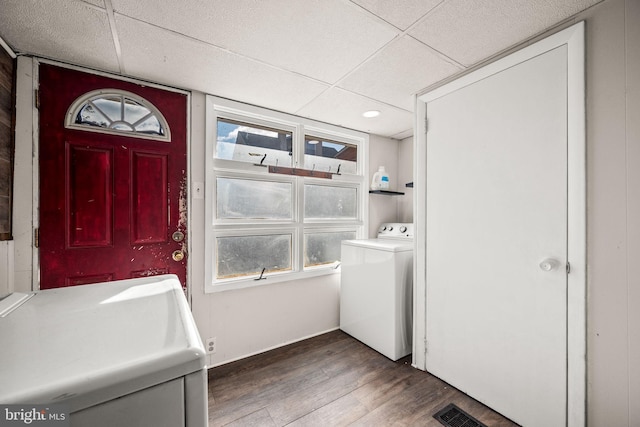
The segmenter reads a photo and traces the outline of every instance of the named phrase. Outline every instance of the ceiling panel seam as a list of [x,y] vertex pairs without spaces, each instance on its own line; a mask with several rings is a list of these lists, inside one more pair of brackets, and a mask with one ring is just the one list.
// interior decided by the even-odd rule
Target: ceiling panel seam
[[448,0],[442,0],[434,6],[429,10],[420,16],[404,30],[401,28],[390,22],[381,16],[377,14],[363,6],[357,3],[353,0],[348,0],[355,6],[360,8],[367,13],[376,19],[391,26],[394,30],[398,30],[405,34],[434,11]]
[[114,12],[111,0],[104,0],[106,12],[107,14],[112,37],[120,71],[121,74],[126,74],[123,60],[122,56],[121,47],[117,31],[115,20]]
[[380,105],[383,105],[400,111],[407,112],[413,114],[413,111],[411,111],[393,104],[377,99],[371,97],[354,91],[337,86],[333,85],[323,91],[318,95],[313,98],[308,102],[298,109],[296,110],[294,114],[298,114],[311,104],[313,103],[325,93],[332,89],[336,89],[353,94],[360,97],[365,98],[374,102]]

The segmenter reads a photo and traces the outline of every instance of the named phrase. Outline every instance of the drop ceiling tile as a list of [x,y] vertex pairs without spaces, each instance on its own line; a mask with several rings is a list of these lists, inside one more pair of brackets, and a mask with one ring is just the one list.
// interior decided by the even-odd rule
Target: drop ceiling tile
[[542,1],[520,0],[497,0],[480,2],[464,0],[449,0],[436,9],[410,31],[411,35],[457,61],[468,66],[478,62],[529,38],[563,20],[597,3],[602,0],[552,0]]
[[396,0],[392,1],[386,0],[350,0],[368,10],[382,19],[402,30],[406,30],[411,25],[427,13],[444,0]]
[[58,59],[62,61],[109,71],[120,71],[106,12],[99,10],[95,6],[79,1],[72,2],[29,0],[1,0],[0,5],[0,33],[5,41],[17,52]]
[[361,8],[346,0],[285,0],[253,1],[219,0],[207,2],[200,0],[184,0],[177,2],[159,2],[155,0],[111,0],[116,12],[189,36],[264,62],[326,82],[333,83],[397,35],[397,29],[373,17]]
[[[390,137],[413,128],[413,113],[361,96],[339,88],[332,88],[295,113],[301,116],[365,132]],[[369,119],[362,117],[362,113],[369,110],[377,110],[381,112],[380,116]]]
[[128,74],[151,81],[188,89],[197,90],[214,95],[291,113],[307,103],[329,87],[325,84],[254,61],[190,38],[122,16],[116,16],[116,25],[120,38],[124,67]]
[[413,112],[413,99],[412,95],[444,78],[449,77],[462,69],[460,67],[451,63],[420,42],[408,36],[404,36],[388,45],[339,84],[343,88],[376,99]]

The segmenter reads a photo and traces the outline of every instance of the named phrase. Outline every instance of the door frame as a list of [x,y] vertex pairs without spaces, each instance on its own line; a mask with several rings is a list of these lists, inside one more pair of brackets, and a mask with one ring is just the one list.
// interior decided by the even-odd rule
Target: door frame
[[[40,290],[39,276],[40,266],[39,251],[35,244],[35,230],[40,227],[39,220],[39,112],[34,92],[39,86],[39,64],[48,64],[122,81],[182,94],[187,97],[186,138],[186,169],[188,198],[187,205],[187,253],[191,253],[192,240],[191,213],[192,194],[191,187],[191,92],[142,80],[129,78],[37,57],[22,56],[18,58],[17,72],[16,110],[21,113],[16,120],[16,141],[20,138],[24,141],[31,140],[31,144],[16,144],[15,163],[16,172],[14,186],[23,190],[15,193],[16,203],[13,211],[26,213],[14,224],[15,246],[15,291],[27,292]],[[192,294],[192,263],[190,255],[187,259],[187,296],[190,305]]]
[[[586,425],[586,153],[585,106],[585,23],[582,21],[496,61],[416,97],[415,112],[414,165],[416,188],[426,188],[426,159],[428,139],[426,113],[429,102],[539,55],[563,45],[567,45],[567,140],[568,144],[567,185],[568,196],[567,217],[567,258],[570,265],[570,272],[567,276],[567,425],[571,427]],[[426,196],[425,192],[415,191],[414,196],[415,247],[414,290],[414,333],[413,366],[426,371],[427,338],[426,333],[426,235],[425,225],[427,213]]]

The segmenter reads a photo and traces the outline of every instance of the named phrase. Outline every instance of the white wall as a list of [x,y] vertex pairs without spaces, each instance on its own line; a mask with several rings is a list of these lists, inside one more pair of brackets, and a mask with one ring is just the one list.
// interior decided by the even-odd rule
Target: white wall
[[[403,191],[403,185],[398,180],[398,168],[397,164],[398,152],[398,146],[397,141],[375,135],[371,135],[369,140],[370,144],[369,161],[369,174],[367,183],[370,185],[372,180],[373,174],[378,171],[379,166],[384,166],[389,176],[390,185],[388,190],[397,191]],[[393,196],[377,194],[369,194],[369,231],[368,236],[372,238],[376,237],[378,228],[381,223],[397,221],[397,214],[398,198],[405,196]]]
[[586,20],[587,129],[588,303],[588,415],[588,425],[593,426],[640,426],[640,301],[640,2],[636,0],[607,0],[577,17]]
[[33,202],[34,187],[36,183],[33,167],[34,162],[33,141],[37,134],[33,126],[37,111],[34,106],[33,67],[33,62],[31,58],[21,56],[17,57],[16,77],[16,120],[14,166],[13,213],[12,221],[14,244],[14,261],[13,265],[14,291],[21,292],[30,292],[32,288],[33,266],[33,255],[32,251],[34,223]]
[[[191,199],[189,222],[191,245],[189,277],[192,291],[192,307],[194,316],[203,340],[210,337],[216,337],[217,352],[209,357],[208,366],[215,366],[335,329],[339,326],[339,274],[309,279],[206,294],[204,290],[204,229],[204,199]],[[191,110],[190,182],[205,182],[205,94],[193,92]]]
[[384,166],[390,176],[390,190],[406,193],[404,195],[396,196],[370,195],[369,237],[375,238],[379,224],[386,222],[413,222],[413,189],[406,187],[406,184],[414,181],[413,164],[413,136],[400,141],[386,138],[379,136],[371,135],[370,139],[369,184],[374,172],[378,171],[378,166]]
[[0,299],[12,292],[13,292],[13,285],[14,281],[13,276],[13,255],[14,251],[13,246],[13,241],[0,241]]
[[414,182],[413,163],[413,137],[410,137],[403,140],[398,143],[398,179],[403,187],[400,191],[405,192],[405,196],[400,197],[398,200],[398,222],[413,222],[413,195],[414,189],[405,187],[403,186],[407,183]]
[[[339,327],[339,298],[340,276],[336,274],[308,279],[207,294],[204,290],[204,203],[203,199],[193,199],[190,208],[191,269],[189,274],[192,286],[192,304],[194,316],[203,339],[216,337],[217,352],[209,357],[209,366],[215,366],[332,330]],[[193,93],[191,111],[192,115],[190,165],[190,182],[205,182],[205,94]],[[397,182],[398,144],[396,140],[371,135],[369,162],[370,175],[381,165],[385,166],[390,175],[392,189],[404,187]],[[373,225],[373,236],[380,221],[397,221],[397,196],[369,195],[369,223]]]

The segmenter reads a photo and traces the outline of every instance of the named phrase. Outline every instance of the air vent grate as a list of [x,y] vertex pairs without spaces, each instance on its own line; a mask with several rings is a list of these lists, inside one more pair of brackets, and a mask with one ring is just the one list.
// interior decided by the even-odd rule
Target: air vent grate
[[487,427],[487,426],[468,414],[464,411],[453,404],[449,404],[434,415],[434,418],[444,425],[450,427]]

